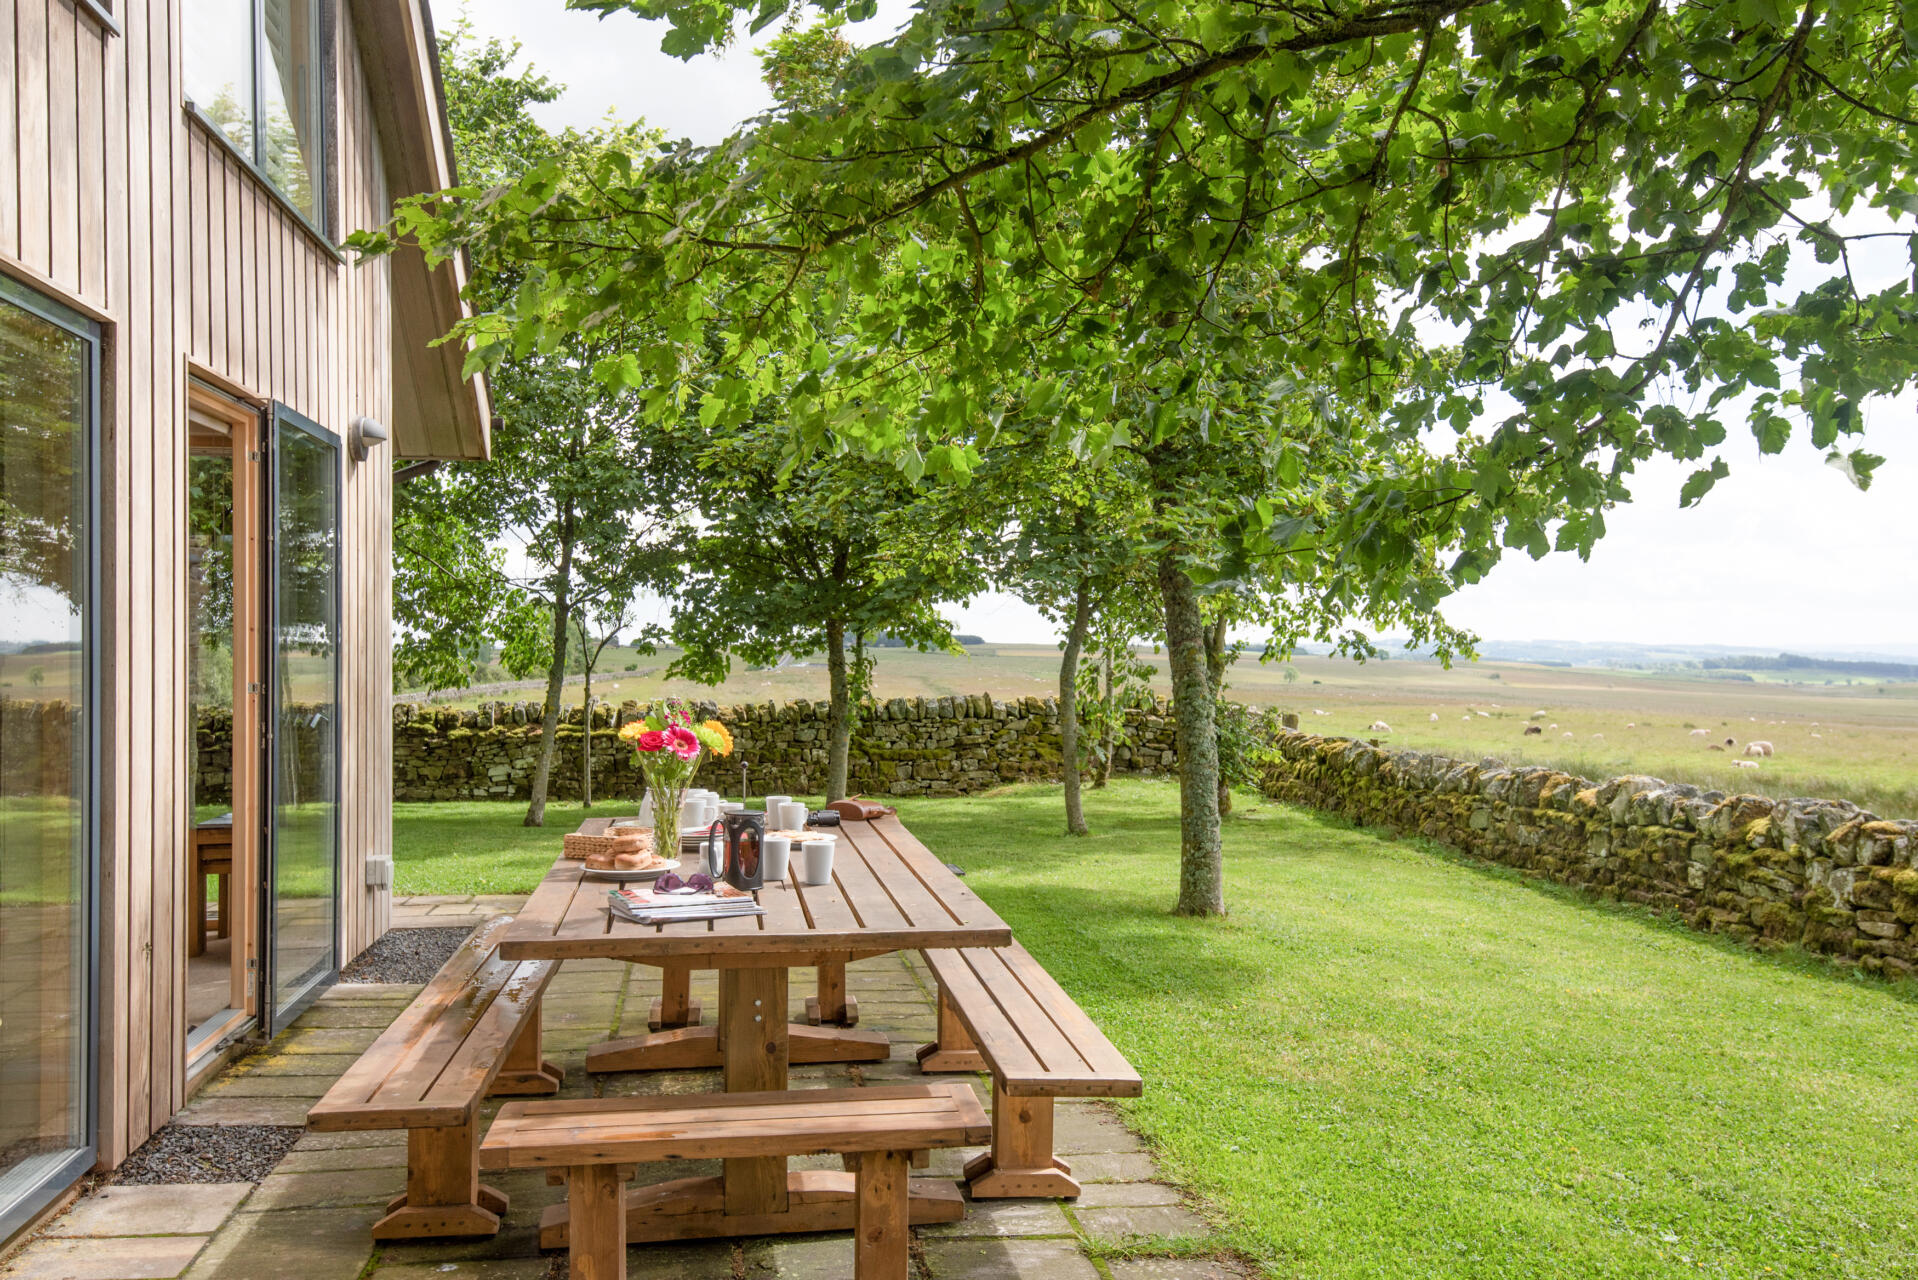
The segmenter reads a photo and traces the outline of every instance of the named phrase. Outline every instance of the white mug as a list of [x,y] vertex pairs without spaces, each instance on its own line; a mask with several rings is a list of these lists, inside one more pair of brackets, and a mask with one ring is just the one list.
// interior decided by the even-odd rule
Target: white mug
[[802,830],[805,826],[809,810],[804,803],[788,801],[780,805],[778,829],[787,830]]
[[791,801],[792,797],[788,795],[767,795],[764,800],[764,811],[767,815],[768,825],[776,827],[781,813],[781,806]]
[[762,841],[763,880],[785,880],[788,874],[791,845],[790,839],[786,836],[768,835]]
[[700,798],[689,795],[682,800],[680,814],[681,829],[690,830],[702,825],[701,821],[705,811],[705,804]]
[[807,885],[820,886],[829,884],[831,880],[834,851],[834,841],[822,839],[808,839],[802,844],[803,866],[802,882]]

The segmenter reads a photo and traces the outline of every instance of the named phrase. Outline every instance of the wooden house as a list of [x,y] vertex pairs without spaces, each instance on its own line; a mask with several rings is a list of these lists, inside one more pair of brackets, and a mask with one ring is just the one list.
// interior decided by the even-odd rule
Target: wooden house
[[[459,264],[430,269],[417,253],[359,264],[337,246],[351,230],[382,224],[396,198],[449,185],[454,175],[427,0],[0,0],[0,1242],[91,1169],[114,1166],[171,1117],[236,1039],[277,1029],[387,926],[390,907],[390,569],[393,475],[400,460],[485,456],[490,418],[483,384],[462,374],[462,351],[432,344],[461,314]],[[232,716],[230,759],[196,769],[195,720],[208,709]]]

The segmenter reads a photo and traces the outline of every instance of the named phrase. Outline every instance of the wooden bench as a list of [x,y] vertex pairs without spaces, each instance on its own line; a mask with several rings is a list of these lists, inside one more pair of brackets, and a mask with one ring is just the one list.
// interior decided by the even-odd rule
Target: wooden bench
[[479,927],[408,1007],[371,1045],[308,1113],[308,1126],[317,1131],[407,1130],[407,1188],[371,1230],[375,1239],[497,1234],[507,1197],[478,1181],[476,1117],[487,1095],[547,1095],[559,1090],[564,1073],[541,1055],[541,996],[559,964],[555,961],[506,961],[496,954],[496,939],[512,921],[503,915]]
[[967,1164],[964,1175],[974,1199],[1010,1197],[1076,1197],[1081,1190],[1068,1165],[1053,1155],[1054,1099],[1061,1097],[1136,1097],[1142,1093],[1142,1078],[1058,983],[1017,943],[1006,947],[922,952],[939,985],[938,1039],[917,1052],[922,1072],[989,1070],[993,1078],[992,1149]]
[[[685,1159],[756,1163],[766,1158],[838,1153],[855,1169],[853,1220],[856,1280],[905,1280],[909,1271],[909,1167],[913,1151],[983,1143],[989,1134],[988,1118],[969,1085],[962,1081],[882,1087],[508,1103],[498,1114],[479,1149],[484,1168],[563,1170],[567,1189],[567,1242],[572,1280],[619,1280],[624,1277],[630,1205],[621,1187],[636,1164]],[[724,1179],[713,1179],[714,1208],[723,1210],[728,1194]],[[822,1214],[817,1230],[847,1226],[841,1212]],[[741,1217],[733,1234],[756,1234],[751,1218]]]

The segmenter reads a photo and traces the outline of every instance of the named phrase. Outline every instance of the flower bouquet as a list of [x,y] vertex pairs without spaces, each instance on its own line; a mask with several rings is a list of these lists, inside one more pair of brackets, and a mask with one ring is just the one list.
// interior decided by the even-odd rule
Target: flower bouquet
[[717,719],[696,723],[689,708],[677,699],[664,699],[645,716],[620,728],[619,737],[631,745],[652,796],[656,852],[665,857],[676,857],[679,846],[679,825],[683,796],[696,774],[702,749],[719,756],[730,755],[734,745],[729,732]]

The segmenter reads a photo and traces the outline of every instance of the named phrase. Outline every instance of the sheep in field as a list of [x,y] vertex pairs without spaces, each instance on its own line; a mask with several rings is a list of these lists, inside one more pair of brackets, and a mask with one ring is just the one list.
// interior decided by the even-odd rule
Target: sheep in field
[[1539,725],[1529,725],[1524,728],[1523,733],[1525,736],[1542,735],[1544,731]]
[[1709,731],[1705,729],[1694,729],[1690,731],[1690,736],[1699,737],[1708,736]]
[[1368,732],[1388,733],[1391,732],[1391,726],[1382,720],[1376,720],[1368,726]]
[[1561,739],[1571,739],[1575,738],[1575,734],[1570,731],[1566,731],[1561,734]]
[[1731,762],[1734,766],[1747,769],[1757,769],[1760,767],[1757,761],[1752,760],[1738,759]]
[[1431,713],[1429,713],[1428,720],[1435,723],[1439,721],[1439,715],[1436,711]]
[[1773,744],[1769,741],[1760,740],[1747,743],[1743,753],[1748,757],[1771,757],[1774,753]]
[[1707,744],[1707,749],[1711,751],[1723,752],[1727,749],[1719,744],[1715,743]]
[[1476,712],[1476,715],[1481,718],[1490,718],[1489,713],[1485,711],[1481,710]]

